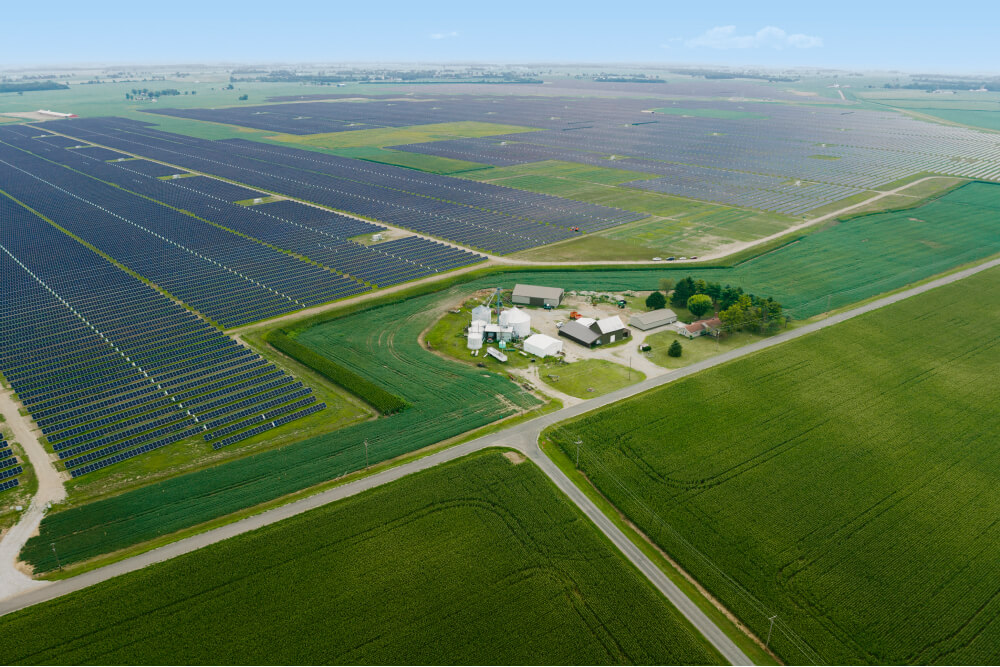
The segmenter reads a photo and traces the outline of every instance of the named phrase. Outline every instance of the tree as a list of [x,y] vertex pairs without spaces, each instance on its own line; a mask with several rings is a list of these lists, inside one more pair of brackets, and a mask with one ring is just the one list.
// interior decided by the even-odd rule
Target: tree
[[713,303],[711,297],[706,294],[695,294],[690,297],[687,302],[687,308],[696,318],[700,318],[713,309]]
[[668,356],[677,358],[681,357],[683,350],[682,346],[678,340],[674,340],[671,344],[668,349]]
[[707,283],[706,290],[705,288],[704,293],[708,295],[712,298],[713,302],[716,302],[720,299],[723,289],[720,283]]
[[247,94],[243,94],[238,97],[238,100],[244,101],[249,99]]
[[659,281],[659,286],[660,290],[667,294],[674,289],[675,281],[671,278],[661,278]]
[[724,310],[727,309],[736,303],[742,293],[742,289],[738,287],[734,288],[728,285],[726,285],[722,290],[719,300],[720,309]]
[[653,291],[646,299],[645,303],[647,308],[651,310],[663,309],[666,305],[666,299],[662,292],[657,291]]
[[684,306],[689,298],[696,293],[694,281],[688,276],[677,282],[672,298],[673,305]]
[[698,294],[702,294],[706,293],[707,286],[707,282],[703,279],[699,279],[694,282],[695,286],[695,292]]

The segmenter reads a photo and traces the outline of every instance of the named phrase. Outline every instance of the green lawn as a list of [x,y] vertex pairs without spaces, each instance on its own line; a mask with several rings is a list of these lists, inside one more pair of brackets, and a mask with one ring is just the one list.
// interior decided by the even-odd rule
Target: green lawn
[[[745,332],[736,332],[727,334],[717,338],[710,336],[700,336],[690,340],[678,334],[672,330],[663,330],[648,336],[644,341],[652,348],[650,352],[645,353],[652,362],[665,368],[674,369],[686,366],[695,363],[724,352],[737,348],[764,338],[763,336]],[[669,347],[675,340],[681,343],[683,349],[681,357],[670,357],[667,352]]]
[[602,359],[585,359],[562,365],[539,370],[539,377],[548,385],[559,391],[574,397],[586,399],[603,395],[641,381],[646,378],[642,372]]
[[723,660],[666,600],[530,462],[514,463],[495,449],[423,472],[371,491],[0,619],[0,651],[6,664],[720,664]]
[[1000,269],[995,269],[664,387],[553,428],[551,434],[566,455],[575,455],[575,439],[584,440],[581,469],[600,491],[761,637],[767,633],[769,616],[779,616],[771,645],[789,663],[862,664],[984,664],[994,662],[1000,638],[996,589],[1000,574],[1000,419],[995,371],[1000,363]]

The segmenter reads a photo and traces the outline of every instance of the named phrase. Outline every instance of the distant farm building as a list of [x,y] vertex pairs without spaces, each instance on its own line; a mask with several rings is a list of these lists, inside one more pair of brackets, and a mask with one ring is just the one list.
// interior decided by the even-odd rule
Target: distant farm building
[[637,314],[631,317],[629,323],[631,326],[644,331],[671,324],[677,321],[677,316],[672,310],[664,308]]
[[563,288],[558,288],[517,284],[513,290],[512,299],[513,303],[521,305],[559,307],[564,294]]
[[686,324],[682,322],[676,322],[674,325],[675,330],[681,335],[691,339],[704,335],[717,335],[721,328],[722,323],[719,318],[715,317],[710,319],[700,320],[690,324]]
[[535,334],[525,339],[523,347],[525,352],[540,357],[554,356],[562,352],[563,342],[544,334]]
[[58,112],[50,110],[39,109],[37,112],[38,114],[52,117],[57,118],[76,118],[79,117],[75,114]]
[[630,331],[618,316],[612,316],[598,320],[590,318],[583,318],[565,323],[559,330],[559,335],[566,337],[584,346],[589,347],[617,342],[630,336]]

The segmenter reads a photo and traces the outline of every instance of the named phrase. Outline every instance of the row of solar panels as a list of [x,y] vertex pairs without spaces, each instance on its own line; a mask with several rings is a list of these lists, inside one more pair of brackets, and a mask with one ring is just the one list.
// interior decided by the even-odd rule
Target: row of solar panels
[[0,492],[6,491],[14,488],[19,485],[18,476],[23,473],[23,469],[18,463],[17,457],[13,455],[12,450],[4,438],[0,437]]

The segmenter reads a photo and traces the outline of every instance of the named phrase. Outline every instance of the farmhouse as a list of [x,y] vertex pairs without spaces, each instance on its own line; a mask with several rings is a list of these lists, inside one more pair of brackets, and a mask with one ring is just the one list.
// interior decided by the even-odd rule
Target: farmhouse
[[709,319],[699,320],[690,324],[686,324],[682,322],[675,322],[674,327],[677,332],[681,335],[691,339],[704,335],[714,335],[718,333],[722,324],[719,318],[715,317]]
[[512,294],[512,300],[514,304],[540,306],[559,307],[565,291],[561,288],[516,284]]
[[594,320],[590,318],[581,318],[577,320],[568,322],[560,328],[559,335],[566,337],[582,345],[589,347],[616,342],[629,337],[630,331],[618,316],[611,316],[600,320]]
[[541,357],[553,356],[562,352],[563,342],[544,334],[535,334],[524,340],[523,350],[528,353]]
[[671,324],[677,321],[677,316],[672,310],[663,308],[647,312],[637,314],[631,317],[629,323],[631,326],[644,331]]

